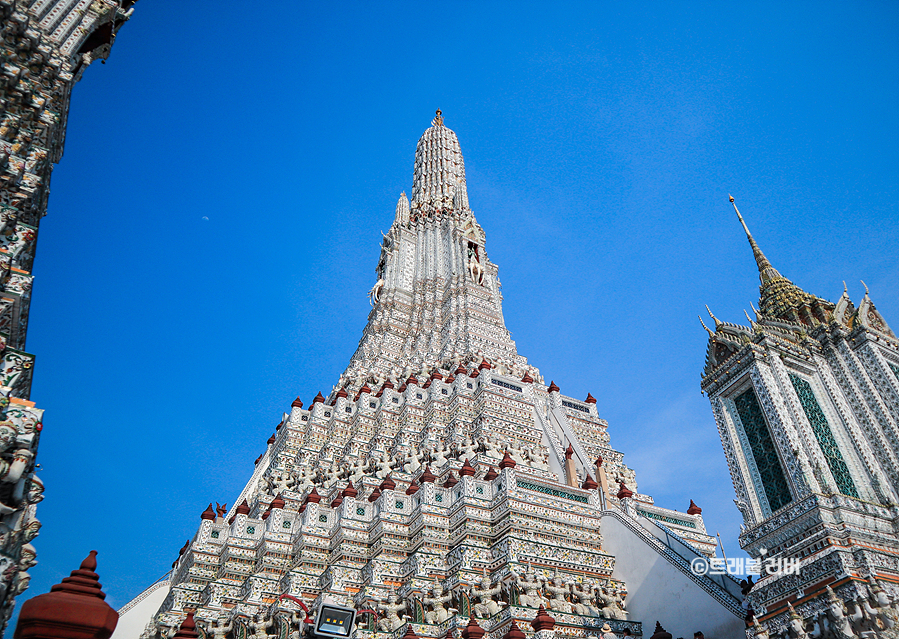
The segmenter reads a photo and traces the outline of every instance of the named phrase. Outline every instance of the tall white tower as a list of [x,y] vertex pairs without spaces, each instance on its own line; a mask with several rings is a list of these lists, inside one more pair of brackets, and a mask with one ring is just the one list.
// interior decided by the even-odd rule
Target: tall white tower
[[[124,609],[115,639],[158,639],[177,626],[190,609],[210,635],[298,632],[296,610],[329,599],[374,612],[361,615],[356,639],[393,639],[404,636],[437,639],[465,627],[469,639],[485,631],[496,639],[532,623],[541,605],[553,611],[557,636],[582,637],[586,627],[597,633],[605,625],[640,636],[643,621],[663,620],[672,631],[687,635],[698,618],[710,635],[728,636],[743,626],[738,584],[730,578],[715,579],[690,572],[690,561],[712,555],[715,545],[695,504],[685,512],[660,507],[638,491],[635,474],[611,445],[607,422],[599,417],[595,398],[566,397],[518,352],[503,319],[497,268],[488,258],[486,237],[469,206],[464,165],[458,139],[438,114],[416,145],[411,201],[402,193],[383,241],[370,296],[372,309],[356,352],[328,395],[318,394],[309,407],[295,399],[257,461],[251,477],[230,509],[206,507],[196,534],[183,547],[164,586],[147,590]],[[160,601],[150,612],[143,602]]]
[[[773,571],[779,561],[799,561],[798,574],[764,574],[750,595],[757,615],[774,631],[784,631],[794,614],[807,623],[826,625],[839,606],[851,616],[859,599],[874,603],[879,593],[899,594],[899,342],[866,292],[857,308],[844,290],[836,305],[802,290],[779,273],[762,252],[737,210],[755,259],[760,279],[760,305],[747,327],[714,319],[701,386],[710,401],[736,492],[735,501],[745,520],[739,542],[751,556],[769,561]],[[860,613],[854,632],[866,632],[883,623],[870,613]],[[850,603],[834,605],[835,597]]]

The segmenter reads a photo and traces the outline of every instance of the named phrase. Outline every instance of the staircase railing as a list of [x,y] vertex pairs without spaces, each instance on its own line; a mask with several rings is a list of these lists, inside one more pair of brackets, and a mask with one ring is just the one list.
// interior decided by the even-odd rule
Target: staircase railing
[[608,509],[602,512],[602,517],[613,517],[655,549],[674,566],[704,590],[729,611],[741,619],[745,619],[745,611],[740,600],[721,585],[717,583],[708,575],[695,573],[691,568],[691,563],[680,554],[630,517],[616,510]]

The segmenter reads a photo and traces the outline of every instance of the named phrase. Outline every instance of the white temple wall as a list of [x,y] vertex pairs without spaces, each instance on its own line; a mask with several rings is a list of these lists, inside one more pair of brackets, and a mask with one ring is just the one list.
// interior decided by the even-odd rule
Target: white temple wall
[[161,606],[169,591],[170,582],[166,580],[156,582],[119,611],[120,616],[116,627],[110,639],[138,639],[143,632],[150,618]]
[[744,621],[728,611],[709,594],[660,554],[650,544],[613,517],[605,516],[602,520],[603,550],[616,557],[613,578],[622,580],[628,585],[627,608],[630,619],[643,621],[644,636],[651,634],[656,620],[675,637],[688,637],[701,630],[706,637],[740,637],[744,635]]

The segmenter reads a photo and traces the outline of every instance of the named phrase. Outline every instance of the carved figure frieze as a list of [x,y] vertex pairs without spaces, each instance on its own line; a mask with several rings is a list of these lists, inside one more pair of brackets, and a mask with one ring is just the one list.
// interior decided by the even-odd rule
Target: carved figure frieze
[[513,569],[512,575],[519,590],[519,605],[535,608],[539,608],[542,604],[545,608],[549,602],[542,596],[543,579],[531,570],[522,574],[516,574]]
[[400,601],[398,596],[395,592],[391,592],[388,597],[386,602],[381,602],[377,604],[377,609],[384,615],[377,621],[379,630],[387,632],[391,632],[401,627],[410,617],[406,614],[400,616],[399,612],[404,612],[407,608],[407,603],[404,601]]
[[456,614],[457,610],[447,605],[452,601],[453,597],[451,593],[447,593],[441,583],[435,578],[433,586],[430,589],[430,595],[422,599],[423,604],[430,609],[424,615],[428,624],[438,624],[442,623],[451,616]]
[[472,588],[472,594],[479,600],[474,606],[474,613],[481,618],[488,618],[498,614],[508,603],[498,600],[498,596],[502,591],[502,585],[499,583],[492,585],[490,576],[485,573],[482,577],[477,587]]

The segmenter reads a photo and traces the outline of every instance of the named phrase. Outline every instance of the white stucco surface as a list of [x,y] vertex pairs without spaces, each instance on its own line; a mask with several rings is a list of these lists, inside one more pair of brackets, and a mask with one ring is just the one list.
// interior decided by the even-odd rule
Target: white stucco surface
[[119,620],[111,639],[138,639],[153,616],[161,606],[169,590],[170,583],[166,578],[153,584],[119,611]]
[[654,547],[612,516],[604,516],[602,520],[603,550],[615,556],[614,578],[624,580],[628,587],[627,606],[630,619],[643,622],[644,638],[652,635],[657,621],[676,638],[691,639],[695,631],[702,631],[707,639],[741,639],[745,637],[743,620],[737,617],[657,551]]

